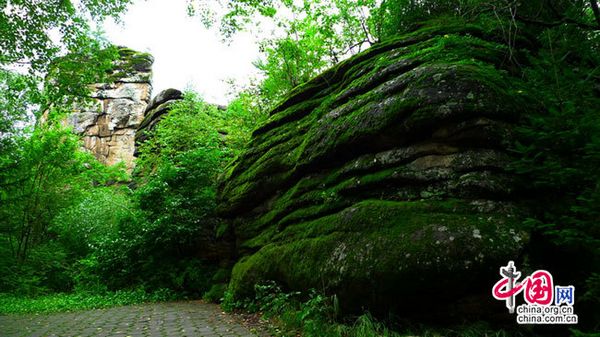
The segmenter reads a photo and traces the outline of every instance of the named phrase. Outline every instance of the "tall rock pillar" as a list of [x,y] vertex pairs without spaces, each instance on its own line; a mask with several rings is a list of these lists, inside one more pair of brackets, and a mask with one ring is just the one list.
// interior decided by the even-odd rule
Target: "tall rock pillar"
[[127,48],[121,48],[119,52],[121,57],[117,64],[113,78],[115,78],[114,82],[97,84],[92,85],[92,95],[94,102],[86,107],[79,107],[68,118],[67,122],[73,126],[74,132],[83,136],[84,148],[89,151],[101,162],[107,165],[111,165],[123,162],[130,173],[134,166],[135,134],[138,127],[144,118],[144,112],[150,100],[152,87],[151,82],[153,57],[146,53],[137,52]]

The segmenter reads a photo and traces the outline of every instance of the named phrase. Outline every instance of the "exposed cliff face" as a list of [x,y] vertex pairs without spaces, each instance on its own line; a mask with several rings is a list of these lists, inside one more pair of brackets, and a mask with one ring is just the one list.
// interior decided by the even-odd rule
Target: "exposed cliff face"
[[[320,289],[337,294],[343,308],[380,311],[392,308],[402,311],[406,302],[415,304],[411,308],[425,313],[470,311],[474,313],[490,302],[489,290],[497,276],[497,268],[510,259],[517,259],[528,238],[520,224],[521,211],[512,201],[515,189],[514,177],[506,170],[511,158],[507,148],[512,141],[512,128],[528,105],[518,87],[519,81],[501,68],[506,56],[507,46],[495,42],[477,27],[426,28],[377,46],[342,63],[295,90],[272,114],[267,123],[255,131],[250,149],[231,166],[221,187],[219,213],[233,224],[241,259],[234,267],[230,288],[237,298],[250,295],[256,282],[273,279],[292,289]],[[484,300],[474,310],[469,303],[474,298]]]
[[130,172],[134,166],[135,134],[137,129],[144,117],[144,112],[150,100],[152,86],[151,82],[153,57],[147,54],[136,52],[122,47],[119,52],[121,56],[113,75],[114,83],[96,84],[92,85],[92,97],[96,100],[87,107],[81,107],[68,117],[68,123],[72,125],[76,133],[83,135],[84,147],[96,156],[98,160],[105,164],[110,165],[123,161]]

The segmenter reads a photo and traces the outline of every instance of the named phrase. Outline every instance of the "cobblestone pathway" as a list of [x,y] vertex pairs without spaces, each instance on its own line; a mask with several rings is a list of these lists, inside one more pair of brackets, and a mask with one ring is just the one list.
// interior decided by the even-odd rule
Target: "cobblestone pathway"
[[186,302],[151,304],[65,313],[30,315],[18,315],[0,316],[0,337],[33,336],[58,336],[62,337],[73,336],[132,336],[156,336],[175,337],[184,336],[193,337],[197,336],[212,337],[256,337],[257,335],[240,324],[232,317],[222,313],[218,306],[195,301]]

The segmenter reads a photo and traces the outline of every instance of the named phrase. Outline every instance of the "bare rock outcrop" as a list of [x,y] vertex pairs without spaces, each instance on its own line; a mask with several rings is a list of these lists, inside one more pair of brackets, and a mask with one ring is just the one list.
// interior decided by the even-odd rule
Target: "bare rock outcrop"
[[101,162],[108,165],[113,165],[122,161],[130,172],[134,166],[135,138],[136,131],[144,118],[144,113],[150,100],[152,87],[151,82],[153,57],[146,53],[140,53],[127,48],[119,48],[120,58],[111,77],[116,79],[111,83],[92,84],[92,91],[93,102],[86,106],[79,107],[67,119],[68,124],[72,125],[75,132],[83,136],[84,148],[91,152]]

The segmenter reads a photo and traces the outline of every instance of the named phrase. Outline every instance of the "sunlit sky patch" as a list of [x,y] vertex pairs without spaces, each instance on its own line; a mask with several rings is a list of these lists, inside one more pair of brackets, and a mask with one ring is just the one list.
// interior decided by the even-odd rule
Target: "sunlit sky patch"
[[228,43],[223,42],[218,30],[218,26],[207,29],[198,17],[188,17],[185,0],[136,0],[122,17],[120,25],[109,19],[103,26],[107,39],[114,44],[128,47],[145,52],[149,52],[155,57],[153,84],[153,95],[166,88],[191,89],[200,93],[207,102],[225,104],[232,98],[228,93],[230,88],[226,81],[231,80],[238,86],[247,85],[251,79],[259,75],[252,63],[259,57],[257,38],[246,32],[239,33]]

